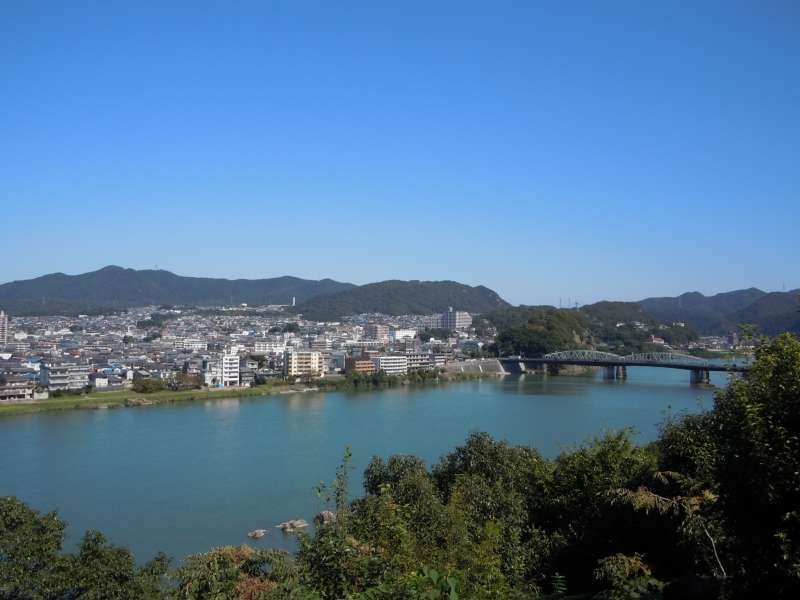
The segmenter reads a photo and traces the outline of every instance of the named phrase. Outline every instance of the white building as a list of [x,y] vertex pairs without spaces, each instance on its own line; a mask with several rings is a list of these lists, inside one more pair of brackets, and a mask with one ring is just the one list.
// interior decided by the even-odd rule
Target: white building
[[434,355],[431,353],[406,353],[407,362],[407,368],[409,372],[421,370],[431,370],[435,368]]
[[236,354],[223,354],[221,357],[221,383],[223,387],[234,386],[238,386],[240,379],[239,369],[240,363],[239,356]]
[[76,390],[81,389],[89,385],[89,376],[91,371],[88,365],[79,365],[71,363],[63,363],[55,365],[45,365],[41,367],[40,374],[40,383],[51,391],[60,390]]
[[178,349],[189,350],[193,352],[203,352],[207,350],[207,342],[203,340],[197,339],[191,339],[188,338],[184,339],[180,339],[176,340],[175,344],[175,348]]
[[452,307],[450,307],[449,311],[441,315],[442,329],[447,329],[453,331],[468,329],[472,324],[472,318],[469,312],[461,311],[454,311]]
[[7,345],[8,341],[9,326],[8,323],[8,315],[5,314],[4,311],[0,310],[0,347],[4,347]]
[[382,355],[372,359],[376,369],[376,371],[382,371],[387,374],[392,375],[406,374],[408,371],[408,358],[404,355]]
[[413,339],[416,335],[416,330],[412,329],[393,329],[390,333],[390,338],[392,342],[398,342],[407,339]]
[[325,368],[324,358],[322,352],[310,351],[286,351],[284,357],[284,374],[289,377],[307,376],[314,377],[320,377],[324,376]]
[[258,341],[254,343],[254,352],[260,354],[278,354],[283,353],[286,349],[286,343],[282,341]]

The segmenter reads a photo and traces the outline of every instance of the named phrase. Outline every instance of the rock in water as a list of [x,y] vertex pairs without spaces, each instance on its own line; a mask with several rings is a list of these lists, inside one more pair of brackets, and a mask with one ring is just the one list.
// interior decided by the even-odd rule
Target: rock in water
[[276,525],[276,527],[282,530],[287,533],[296,531],[298,529],[308,527],[308,523],[303,519],[297,519],[295,520],[290,520]]
[[248,537],[255,539],[259,539],[265,536],[268,532],[268,530],[264,529],[256,529],[247,533]]

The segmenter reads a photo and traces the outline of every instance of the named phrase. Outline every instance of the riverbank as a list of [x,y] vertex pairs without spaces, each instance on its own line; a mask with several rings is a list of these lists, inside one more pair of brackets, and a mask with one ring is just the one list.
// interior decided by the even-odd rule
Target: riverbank
[[124,390],[71,395],[30,402],[8,403],[0,404],[0,417],[50,411],[85,409],[111,409],[123,407],[145,406],[183,402],[226,399],[240,397],[265,396],[292,393],[300,393],[316,391],[342,391],[360,389],[378,389],[403,385],[436,385],[497,377],[493,374],[465,373],[447,373],[434,378],[420,380],[407,377],[392,377],[375,384],[362,382],[354,386],[352,381],[342,377],[331,377],[311,381],[306,384],[278,382],[244,388],[202,389],[176,391],[166,390],[148,393],[143,393],[132,390]]

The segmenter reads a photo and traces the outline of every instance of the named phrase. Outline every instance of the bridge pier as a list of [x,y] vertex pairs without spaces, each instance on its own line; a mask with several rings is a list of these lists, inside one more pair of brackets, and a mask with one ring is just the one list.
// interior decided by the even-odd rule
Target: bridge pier
[[616,380],[616,371],[617,367],[613,366],[604,367],[604,373],[603,378],[606,380]]
[[623,380],[627,379],[627,367],[624,365],[620,365],[616,367],[616,379]]
[[693,369],[690,373],[690,382],[692,385],[703,384],[710,384],[710,371],[703,369]]

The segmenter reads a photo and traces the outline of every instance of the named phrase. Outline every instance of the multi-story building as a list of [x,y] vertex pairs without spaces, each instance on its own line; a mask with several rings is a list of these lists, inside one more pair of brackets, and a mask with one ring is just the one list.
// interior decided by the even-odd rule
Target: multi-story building
[[63,363],[59,364],[50,364],[42,366],[40,370],[40,383],[51,391],[62,390],[76,390],[81,389],[89,385],[89,377],[91,370],[89,366],[70,363]]
[[254,343],[254,352],[258,354],[277,354],[285,352],[286,348],[286,343],[282,341],[259,341]]
[[221,383],[223,387],[238,386],[240,382],[240,360],[238,355],[234,354],[223,354],[221,357]]
[[442,315],[429,315],[420,318],[423,329],[438,329],[442,328]]
[[204,340],[194,339],[180,339],[175,341],[175,348],[180,349],[189,350],[195,352],[203,352],[207,350],[207,344]]
[[220,361],[215,359],[203,359],[202,376],[204,385],[211,387],[217,387],[221,384],[222,376],[222,366]]
[[8,344],[9,324],[8,315],[2,310],[0,310],[0,348],[4,347]]
[[324,376],[324,358],[322,353],[314,351],[287,351],[284,355],[284,374],[288,377],[308,376],[313,377],[320,377]]
[[431,353],[422,353],[419,352],[415,353],[406,353],[407,361],[408,361],[407,366],[409,372],[421,370],[431,370],[435,368],[434,355]]
[[0,403],[21,402],[35,400],[35,387],[33,382],[21,376],[7,376],[5,383],[0,384]]
[[396,342],[401,341],[405,339],[413,339],[416,335],[416,330],[412,329],[401,329],[393,329],[389,334],[391,341]]
[[364,328],[364,337],[369,340],[384,340],[388,339],[389,333],[389,327],[385,325],[379,324],[367,324]]
[[373,363],[375,367],[376,371],[382,371],[387,374],[393,375],[404,374],[408,373],[408,358],[404,355],[382,355],[373,358]]
[[375,364],[372,359],[364,357],[349,357],[346,361],[346,373],[354,373],[367,375],[368,374],[372,374],[376,372]]
[[258,362],[242,356],[239,363],[239,384],[242,386],[251,386],[255,381],[256,372],[258,368]]
[[461,311],[454,311],[451,306],[449,310],[441,315],[442,328],[447,329],[452,331],[468,329],[472,323],[472,318],[469,312]]
[[309,346],[311,350],[318,351],[323,351],[331,349],[331,340],[325,336],[317,336],[309,341]]

